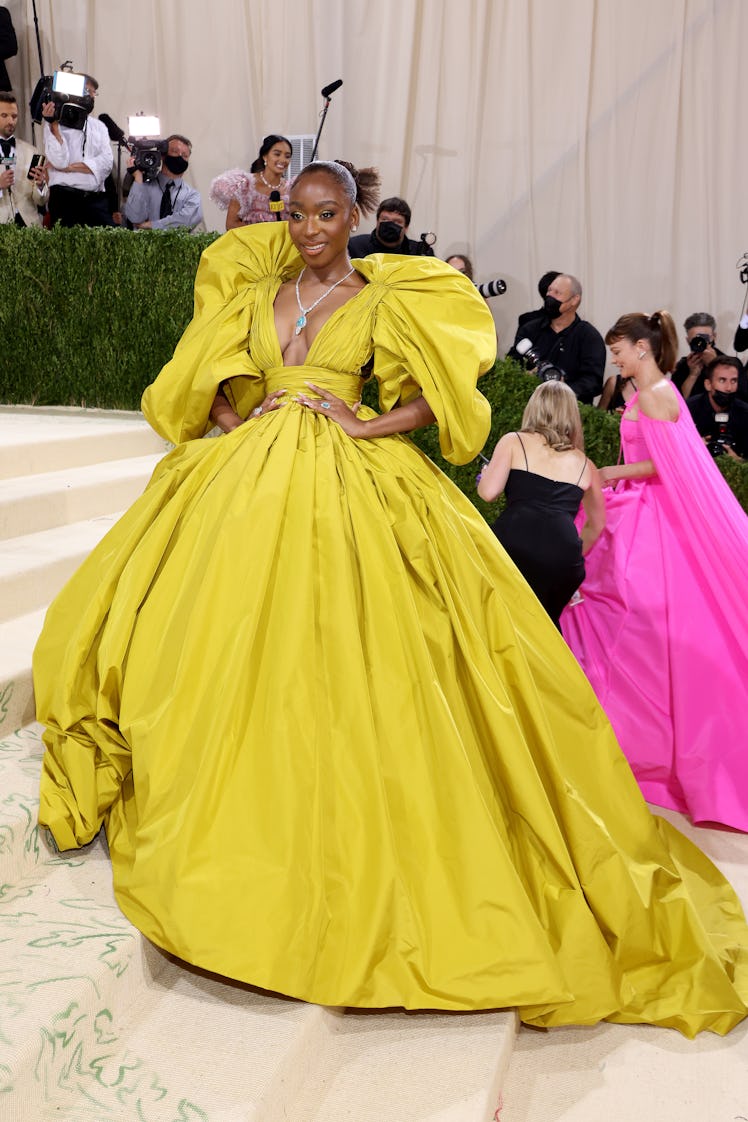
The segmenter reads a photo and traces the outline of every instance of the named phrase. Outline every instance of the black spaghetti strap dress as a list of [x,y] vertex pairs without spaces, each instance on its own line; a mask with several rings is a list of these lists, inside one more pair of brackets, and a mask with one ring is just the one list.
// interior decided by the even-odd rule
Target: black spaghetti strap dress
[[[554,481],[527,469],[510,469],[505,490],[507,506],[491,528],[555,624],[560,630],[560,614],[584,579],[585,571],[581,542],[574,521],[583,496],[583,489],[577,484]],[[522,438],[518,435],[527,466],[527,457]],[[586,461],[579,476],[580,481],[586,465]]]

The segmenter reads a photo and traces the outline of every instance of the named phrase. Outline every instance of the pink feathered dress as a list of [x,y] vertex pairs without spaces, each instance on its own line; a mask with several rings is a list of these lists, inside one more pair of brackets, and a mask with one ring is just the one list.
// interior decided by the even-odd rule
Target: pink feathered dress
[[[239,203],[239,218],[245,225],[276,220],[276,213],[270,210],[269,197],[256,189],[253,173],[236,168],[230,170],[215,178],[211,183],[209,197],[220,209],[227,210],[232,200],[236,198]],[[282,220],[288,220],[288,205],[290,186],[290,181],[285,180],[279,192],[283,203],[283,209],[280,215]]]
[[647,801],[686,813],[696,822],[715,821],[748,832],[748,520],[705,447],[679,394],[679,418],[673,423],[630,414],[639,394],[630,401],[621,421],[622,453],[627,464],[651,458],[658,474],[651,478],[618,482],[614,490],[606,490],[607,527],[587,556],[581,603],[566,608],[561,619],[564,636],[580,662],[610,720]]

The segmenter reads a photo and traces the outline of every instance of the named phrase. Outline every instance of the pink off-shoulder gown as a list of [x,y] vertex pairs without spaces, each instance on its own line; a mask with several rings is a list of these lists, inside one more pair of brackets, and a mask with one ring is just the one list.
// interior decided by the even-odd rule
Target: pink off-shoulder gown
[[603,705],[647,801],[686,813],[696,822],[715,821],[748,832],[748,520],[705,447],[679,394],[679,419],[670,423],[632,414],[638,394],[630,402],[621,422],[621,445],[626,464],[651,458],[658,473],[654,477],[620,482],[606,493],[607,527],[586,558],[586,577],[581,589],[582,601],[565,609],[561,628]]

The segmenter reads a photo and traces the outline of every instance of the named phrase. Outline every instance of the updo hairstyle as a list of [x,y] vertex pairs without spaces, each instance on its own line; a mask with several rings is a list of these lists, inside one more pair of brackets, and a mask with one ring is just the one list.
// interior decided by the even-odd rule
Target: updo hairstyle
[[325,173],[341,187],[352,206],[356,204],[363,215],[368,215],[376,209],[381,181],[378,170],[371,167],[359,169],[347,161],[336,160],[334,161],[316,161],[305,166],[296,177],[292,186],[294,186],[307,175]]
[[643,339],[649,343],[655,363],[663,374],[673,371],[677,355],[678,347],[677,334],[674,322],[669,312],[662,310],[648,316],[644,313],[631,313],[621,316],[605,335],[605,342],[609,345],[619,340],[626,340],[634,344]]

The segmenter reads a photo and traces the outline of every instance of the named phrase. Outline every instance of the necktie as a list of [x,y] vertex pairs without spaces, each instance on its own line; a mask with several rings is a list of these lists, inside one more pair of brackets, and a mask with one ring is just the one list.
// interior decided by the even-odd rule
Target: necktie
[[166,183],[162,195],[159,217],[164,218],[172,214],[173,210],[171,191],[174,184],[170,181]]

